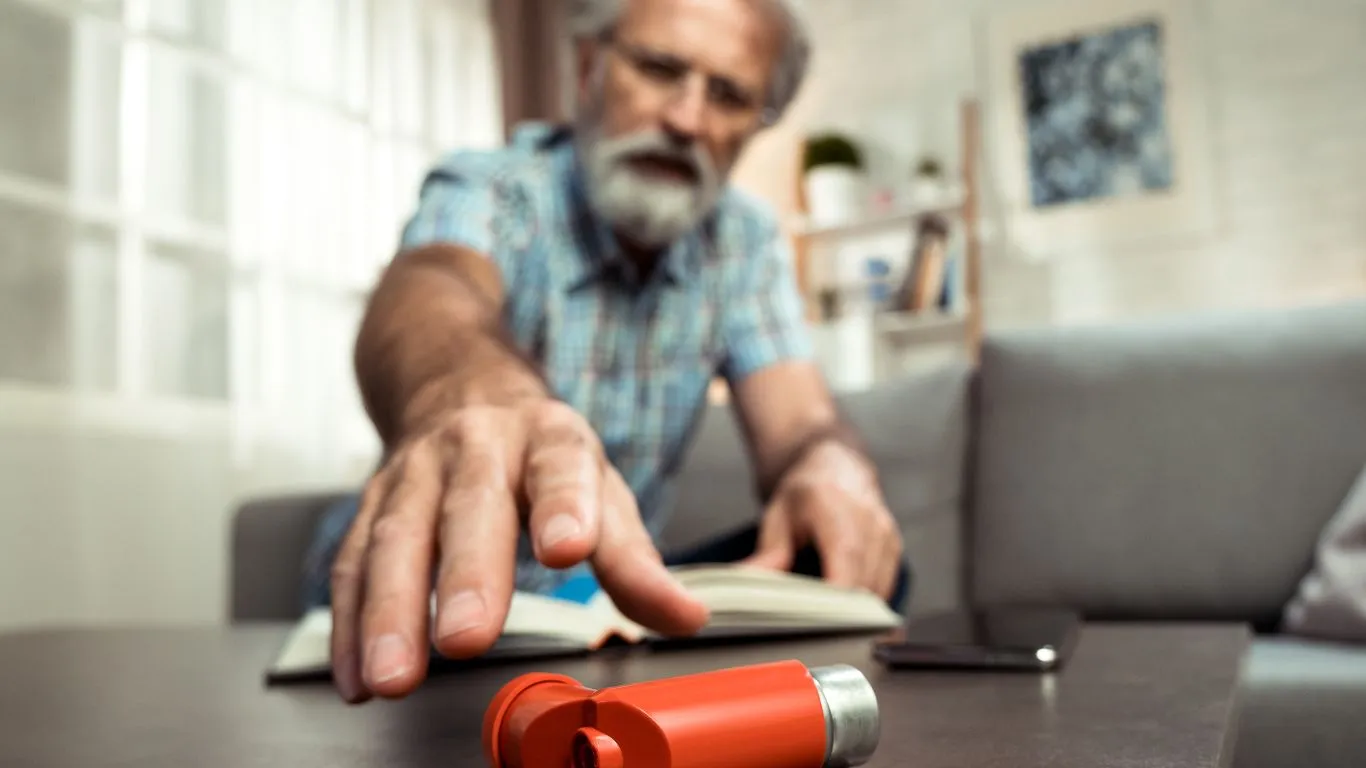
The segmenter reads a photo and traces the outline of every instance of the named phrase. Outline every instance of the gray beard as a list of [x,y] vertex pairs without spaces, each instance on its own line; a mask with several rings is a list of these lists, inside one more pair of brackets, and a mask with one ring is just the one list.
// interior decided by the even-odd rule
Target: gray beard
[[[704,152],[697,145],[681,146],[656,131],[603,140],[592,126],[580,126],[578,144],[586,179],[586,188],[591,208],[617,232],[640,247],[660,250],[692,229],[710,210],[720,196],[722,187],[719,175]],[[686,163],[696,176],[696,181],[686,182],[650,178],[635,171],[627,165],[629,158],[641,154],[665,156]]]

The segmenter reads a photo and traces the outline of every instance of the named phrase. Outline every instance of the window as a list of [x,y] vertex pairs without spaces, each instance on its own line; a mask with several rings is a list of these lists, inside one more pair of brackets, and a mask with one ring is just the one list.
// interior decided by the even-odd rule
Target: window
[[320,445],[368,434],[350,370],[350,349],[365,293],[392,252],[403,220],[411,211],[422,175],[438,154],[452,148],[495,145],[501,138],[494,51],[484,0],[0,0],[0,178],[0,386],[122,403],[167,404],[249,415],[291,434],[307,434]]

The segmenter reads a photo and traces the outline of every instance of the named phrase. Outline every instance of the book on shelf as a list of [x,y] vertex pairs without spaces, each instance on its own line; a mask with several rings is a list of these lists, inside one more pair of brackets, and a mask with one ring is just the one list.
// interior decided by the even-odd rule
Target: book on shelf
[[[856,633],[879,633],[899,626],[904,619],[873,592],[836,586],[816,578],[736,565],[695,565],[671,568],[683,586],[709,607],[709,624],[695,636],[681,638],[664,637],[623,616],[606,593],[592,586],[571,597],[514,592],[502,635],[490,650],[474,661],[588,654],[614,643],[662,645]],[[330,672],[331,609],[323,607],[310,610],[294,625],[266,671],[267,682],[278,683],[324,677]]]

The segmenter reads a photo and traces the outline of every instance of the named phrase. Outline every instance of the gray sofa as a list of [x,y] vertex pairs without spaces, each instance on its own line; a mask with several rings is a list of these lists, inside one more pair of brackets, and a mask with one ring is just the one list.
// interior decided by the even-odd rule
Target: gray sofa
[[[1080,607],[1089,617],[1117,620],[1202,620],[1247,622],[1259,632],[1246,665],[1236,768],[1366,767],[1366,731],[1358,728],[1366,708],[1366,647],[1301,640],[1278,633],[1280,613],[1311,563],[1316,538],[1366,464],[1366,301],[1323,308],[1214,314],[1086,328],[1031,330],[988,336],[978,368],[950,367],[912,376],[842,399],[846,411],[867,436],[883,475],[888,502],[899,518],[914,571],[912,615],[964,604],[1057,603]],[[233,620],[286,619],[297,613],[297,567],[308,529],[329,495],[257,500],[241,508],[234,524]],[[685,545],[744,522],[758,513],[737,431],[727,410],[709,412],[685,470],[666,545]]]

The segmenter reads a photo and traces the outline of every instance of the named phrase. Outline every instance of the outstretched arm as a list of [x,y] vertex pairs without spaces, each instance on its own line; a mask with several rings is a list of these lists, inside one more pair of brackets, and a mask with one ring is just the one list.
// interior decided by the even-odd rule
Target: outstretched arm
[[872,464],[866,460],[862,442],[857,432],[840,413],[819,369],[812,361],[793,359],[773,363],[732,384],[733,405],[751,456],[759,498],[766,503],[771,500],[784,480],[800,463],[814,452],[829,452],[836,447],[865,466],[860,468],[872,472]]
[[895,586],[902,550],[899,531],[882,498],[875,467],[867,457],[855,430],[841,417],[833,397],[811,355],[800,299],[790,268],[789,251],[777,234],[759,255],[754,278],[727,309],[728,358],[725,372],[731,387],[733,403],[752,459],[759,494],[765,505],[757,550],[750,563],[780,569],[789,569],[799,549],[813,543],[821,557],[824,577],[837,584],[865,587],[886,597]]
[[385,271],[369,303],[355,346],[355,368],[364,405],[388,452],[405,435],[416,433],[438,416],[468,404],[504,405],[524,397],[546,397],[550,394],[537,370],[519,354],[504,328],[502,316],[504,290],[497,266],[489,257],[464,246],[450,243],[434,243],[411,248],[398,255]]
[[425,674],[431,643],[446,656],[467,657],[485,652],[501,635],[514,588],[517,544],[524,526],[532,538],[535,556],[548,568],[568,568],[587,559],[607,592],[627,616],[662,633],[690,633],[706,622],[706,610],[669,575],[640,518],[630,489],[607,460],[598,437],[582,416],[554,397],[533,366],[519,354],[503,326],[504,266],[518,249],[494,238],[493,218],[516,215],[496,210],[488,181],[463,178],[447,168],[424,187],[423,205],[405,231],[405,247],[384,273],[367,308],[356,343],[355,366],[365,406],[385,446],[384,463],[366,485],[358,512],[332,565],[332,662],[335,683],[346,701],[360,702],[374,695],[398,698],[413,690]]

